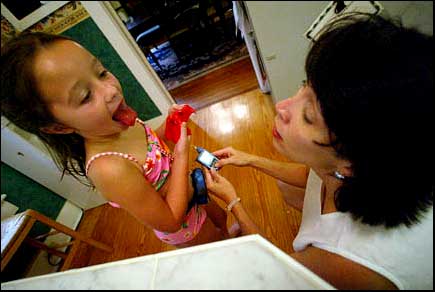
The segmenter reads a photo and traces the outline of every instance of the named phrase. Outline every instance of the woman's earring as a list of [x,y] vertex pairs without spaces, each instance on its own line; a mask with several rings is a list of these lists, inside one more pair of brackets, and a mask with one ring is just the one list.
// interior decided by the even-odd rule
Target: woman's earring
[[345,178],[346,177],[337,171],[334,171],[334,177],[340,180],[344,180]]

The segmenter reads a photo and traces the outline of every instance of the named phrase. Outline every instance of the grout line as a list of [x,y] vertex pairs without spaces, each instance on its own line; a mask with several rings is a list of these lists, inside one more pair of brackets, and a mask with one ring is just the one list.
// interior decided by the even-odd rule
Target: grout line
[[159,257],[157,256],[155,256],[155,261],[153,271],[151,282],[151,285],[150,290],[155,290],[155,282],[157,273]]

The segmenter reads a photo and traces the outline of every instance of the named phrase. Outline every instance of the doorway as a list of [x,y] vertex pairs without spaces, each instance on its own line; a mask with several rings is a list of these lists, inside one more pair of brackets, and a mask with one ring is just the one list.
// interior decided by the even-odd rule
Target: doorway
[[[109,1],[140,48],[168,91],[173,95],[180,87],[212,72],[245,59],[249,60],[249,54],[244,41],[236,32],[232,2],[225,0],[190,0],[142,1],[131,0],[127,1]],[[178,103],[177,97],[173,96]]]

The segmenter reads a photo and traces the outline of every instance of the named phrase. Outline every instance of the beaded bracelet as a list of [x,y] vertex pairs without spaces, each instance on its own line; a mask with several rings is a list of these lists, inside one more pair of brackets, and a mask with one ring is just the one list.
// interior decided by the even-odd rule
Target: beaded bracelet
[[229,203],[226,208],[227,211],[230,212],[231,212],[231,211],[235,204],[236,204],[241,201],[241,198],[238,197],[236,198]]

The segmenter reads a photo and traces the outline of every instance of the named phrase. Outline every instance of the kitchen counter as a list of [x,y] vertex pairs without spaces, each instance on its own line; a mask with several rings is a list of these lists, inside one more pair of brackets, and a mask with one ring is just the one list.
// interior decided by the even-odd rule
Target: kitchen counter
[[83,289],[188,289],[194,290],[201,289],[302,289],[310,290],[315,289],[334,289],[334,288],[258,234],[241,237],[187,248],[134,258],[98,265],[3,283],[1,285],[1,290],[28,289],[35,290],[42,289],[46,290]]

